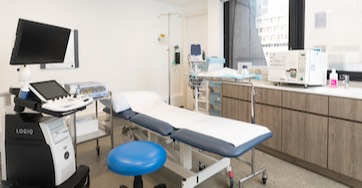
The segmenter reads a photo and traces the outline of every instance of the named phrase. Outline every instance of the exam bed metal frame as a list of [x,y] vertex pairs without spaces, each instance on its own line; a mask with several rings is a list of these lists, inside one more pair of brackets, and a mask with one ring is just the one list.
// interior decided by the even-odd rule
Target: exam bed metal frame
[[[182,188],[189,188],[194,187],[204,181],[221,171],[225,168],[230,182],[228,187],[234,187],[234,176],[230,162],[230,158],[234,158],[239,160],[250,166],[251,173],[239,180],[239,188],[243,188],[243,182],[262,174],[262,181],[265,185],[268,177],[264,167],[257,170],[255,164],[255,146],[260,143],[271,137],[271,135],[265,135],[261,138],[258,138],[257,144],[250,145],[241,150],[236,148],[230,152],[216,151],[209,147],[205,146],[201,143],[209,143],[210,140],[216,140],[216,142],[224,142],[222,141],[185,129],[176,129],[167,123],[139,113],[128,110],[120,113],[112,112],[113,116],[126,120],[133,124],[130,126],[124,126],[122,132],[126,135],[131,135],[130,138],[137,140],[146,140],[161,143],[167,152],[167,160],[164,166],[182,177]],[[253,84],[250,82],[241,82],[241,84],[245,84],[251,87],[251,122],[255,124],[254,104],[255,90]],[[251,151],[251,159],[249,161],[241,157],[246,151]],[[186,138],[191,138],[197,134],[198,142],[191,142]],[[199,161],[199,167],[197,170],[193,164],[193,159]],[[110,109],[105,109],[106,112],[110,113]],[[216,154],[216,157],[209,154]],[[157,124],[157,126],[152,126],[152,124]]]

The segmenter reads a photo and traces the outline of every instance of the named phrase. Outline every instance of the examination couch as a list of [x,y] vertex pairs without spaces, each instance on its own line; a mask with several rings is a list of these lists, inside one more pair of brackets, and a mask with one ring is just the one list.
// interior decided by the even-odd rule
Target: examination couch
[[[248,151],[252,151],[252,159],[250,164],[252,171],[250,175],[238,181],[241,188],[243,182],[257,175],[262,174],[262,179],[265,184],[267,176],[265,167],[257,171],[254,166],[255,160],[255,146],[272,137],[271,131],[266,127],[249,123],[218,117],[211,116],[169,105],[163,102],[159,96],[153,92],[143,91],[145,92],[129,92],[113,93],[112,102],[113,115],[128,121],[132,122],[135,126],[140,127],[142,131],[133,134],[139,139],[145,139],[161,143],[165,148],[167,152],[167,159],[165,166],[182,177],[182,187],[194,187],[222,170],[226,169],[230,179],[230,187],[234,182],[232,169],[230,165],[230,158],[235,158],[239,159],[241,155]],[[199,159],[199,170],[197,173],[193,168],[193,158]],[[212,157],[208,154],[215,154],[220,157]],[[144,135],[144,131],[149,132]],[[110,111],[109,108],[104,111]]]

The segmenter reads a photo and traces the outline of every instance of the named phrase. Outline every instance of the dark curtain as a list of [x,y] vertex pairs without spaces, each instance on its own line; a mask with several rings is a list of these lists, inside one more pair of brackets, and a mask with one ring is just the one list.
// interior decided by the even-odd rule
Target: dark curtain
[[238,62],[252,62],[253,66],[267,65],[267,64],[256,27],[255,22],[255,11],[250,7],[256,7],[250,5],[250,0],[230,0],[228,4],[225,9],[225,13],[229,20],[226,26],[230,31],[224,30],[227,32],[226,37],[227,36],[229,45],[229,49],[225,55],[226,59],[228,60],[228,64],[227,64],[229,68],[237,69]]

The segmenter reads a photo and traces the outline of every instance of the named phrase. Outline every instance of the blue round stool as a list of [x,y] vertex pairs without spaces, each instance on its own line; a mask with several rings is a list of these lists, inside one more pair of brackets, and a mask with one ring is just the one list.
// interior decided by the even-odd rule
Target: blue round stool
[[[121,175],[128,176],[134,176],[134,188],[142,188],[143,186],[142,175],[147,174],[153,172],[157,170],[163,166],[166,160],[167,155],[165,149],[160,145],[153,142],[143,141],[133,141],[121,145],[113,149],[108,155],[107,164],[109,169],[113,172]],[[155,186],[158,188],[167,187],[163,184],[159,184],[161,185]]]

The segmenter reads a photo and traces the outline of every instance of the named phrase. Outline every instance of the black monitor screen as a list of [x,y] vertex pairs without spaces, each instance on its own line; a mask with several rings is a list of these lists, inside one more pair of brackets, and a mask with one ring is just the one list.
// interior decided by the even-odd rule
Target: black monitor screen
[[59,83],[54,80],[50,80],[48,81],[38,82],[29,84],[41,95],[47,100],[49,100],[64,96],[68,95],[69,94]]
[[17,28],[15,44],[13,50],[10,63],[12,65],[40,64],[51,63],[63,63],[65,55],[71,30],[66,28],[59,27],[31,21],[22,19],[19,19]]

